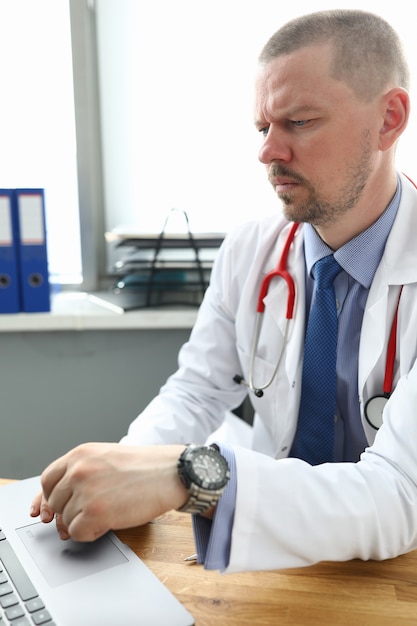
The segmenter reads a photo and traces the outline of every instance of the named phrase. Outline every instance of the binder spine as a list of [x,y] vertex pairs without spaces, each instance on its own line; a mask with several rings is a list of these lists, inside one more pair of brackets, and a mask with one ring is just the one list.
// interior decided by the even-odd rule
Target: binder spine
[[0,189],[0,313],[4,314],[17,313],[21,311],[20,270],[18,252],[18,218],[15,203],[14,191],[11,189]]
[[19,237],[20,283],[21,289],[22,311],[29,313],[50,311],[50,290],[48,268],[47,243],[46,235],[44,189],[15,189],[17,205]]

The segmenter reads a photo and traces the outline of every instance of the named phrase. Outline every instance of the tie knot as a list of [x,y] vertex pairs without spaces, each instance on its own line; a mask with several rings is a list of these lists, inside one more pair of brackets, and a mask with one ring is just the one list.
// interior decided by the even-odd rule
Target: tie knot
[[315,268],[315,272],[316,290],[325,289],[332,285],[337,275],[341,270],[340,266],[332,254],[317,261],[314,267]]

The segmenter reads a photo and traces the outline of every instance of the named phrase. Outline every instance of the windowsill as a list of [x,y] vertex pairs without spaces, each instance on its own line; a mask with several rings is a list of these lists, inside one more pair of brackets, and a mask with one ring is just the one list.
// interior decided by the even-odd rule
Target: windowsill
[[159,307],[126,312],[119,310],[103,301],[99,302],[91,294],[80,292],[64,292],[52,296],[51,313],[24,313],[0,315],[0,332],[66,331],[101,330],[158,329],[191,329],[194,324],[197,313],[197,308]]

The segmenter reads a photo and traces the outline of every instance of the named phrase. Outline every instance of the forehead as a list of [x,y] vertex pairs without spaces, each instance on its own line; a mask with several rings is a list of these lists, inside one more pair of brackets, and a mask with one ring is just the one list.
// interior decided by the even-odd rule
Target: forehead
[[256,79],[255,108],[257,115],[267,115],[277,108],[281,109],[307,107],[317,108],[331,106],[337,106],[353,94],[346,84],[333,78],[331,74],[332,52],[331,46],[327,44],[306,47],[274,59],[260,68]]

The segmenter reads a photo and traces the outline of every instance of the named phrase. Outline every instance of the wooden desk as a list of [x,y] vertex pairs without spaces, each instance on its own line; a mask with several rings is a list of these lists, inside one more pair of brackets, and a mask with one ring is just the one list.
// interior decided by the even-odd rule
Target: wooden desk
[[[116,532],[121,540],[127,543],[194,616],[197,626],[318,626],[417,626],[417,550],[394,559],[382,562],[364,562],[356,560],[345,563],[323,563],[307,568],[279,571],[221,575],[217,572],[207,572],[202,567],[182,560],[195,551],[189,515],[172,512],[143,527]],[[0,485],[8,481],[0,479]]]

